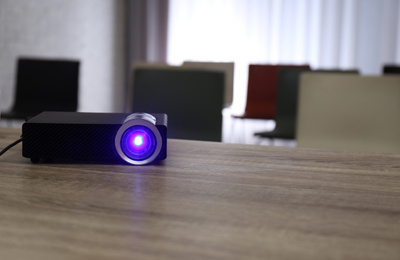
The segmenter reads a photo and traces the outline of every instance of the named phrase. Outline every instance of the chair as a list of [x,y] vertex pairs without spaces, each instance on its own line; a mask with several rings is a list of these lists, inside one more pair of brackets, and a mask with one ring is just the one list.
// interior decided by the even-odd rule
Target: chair
[[225,74],[225,85],[224,94],[225,92],[224,101],[224,107],[227,108],[231,106],[233,101],[234,79],[234,63],[232,62],[203,62],[185,61],[182,65],[183,68],[187,68],[202,69],[216,71],[223,71]]
[[253,134],[258,137],[265,138],[295,139],[296,114],[297,110],[298,86],[299,82],[299,78],[302,73],[310,70],[306,68],[280,68],[278,75],[277,99],[276,106],[275,122],[276,124],[274,130],[270,131],[256,132],[258,133]]
[[275,119],[276,125],[273,131],[268,131],[258,132],[253,135],[262,138],[295,139],[298,99],[298,92],[300,77],[303,72],[320,73],[358,73],[358,70],[316,70],[312,71],[306,68],[280,68],[278,76],[277,95],[276,112]]
[[301,78],[299,97],[299,104],[297,126],[297,145],[300,147],[321,148],[339,150],[400,153],[400,77],[394,76],[364,76],[327,73],[304,73]]
[[14,103],[10,111],[2,113],[1,117],[7,119],[25,119],[36,115],[44,111],[76,111],[78,104],[79,61],[65,60],[38,59],[30,58],[19,58],[17,63],[16,84],[16,91]]
[[248,81],[247,98],[244,115],[231,115],[235,118],[248,119],[275,119],[276,99],[276,92],[278,76],[278,72],[280,68],[292,67],[309,68],[309,65],[258,65],[250,64],[249,66]]
[[390,64],[386,64],[385,66],[384,64],[383,70],[383,74],[400,74],[400,65]]
[[132,108],[131,112],[166,113],[168,116],[168,138],[214,141],[221,141],[222,129],[222,115],[224,92],[224,73],[220,72],[188,69],[180,68],[136,68],[133,73],[133,95],[131,96]]
[[181,66],[169,65],[168,63],[158,62],[157,62],[136,61],[132,63],[129,78],[128,86],[132,86],[127,89],[126,97],[125,102],[125,107],[124,112],[129,113],[133,111],[133,93],[134,87],[133,89],[135,79],[134,77],[135,73],[133,72],[139,69],[167,69],[165,70],[181,69]]

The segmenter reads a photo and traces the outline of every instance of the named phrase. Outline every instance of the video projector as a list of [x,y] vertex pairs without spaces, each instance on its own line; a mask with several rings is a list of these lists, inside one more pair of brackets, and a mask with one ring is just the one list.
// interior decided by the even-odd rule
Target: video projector
[[164,160],[167,156],[167,114],[159,114],[137,113],[130,114],[122,113],[89,113],[67,112],[44,112],[25,122],[22,127],[22,153],[24,157],[30,158],[32,162],[36,163],[42,160],[47,161],[91,161],[95,162],[140,165],[148,164],[154,161]]

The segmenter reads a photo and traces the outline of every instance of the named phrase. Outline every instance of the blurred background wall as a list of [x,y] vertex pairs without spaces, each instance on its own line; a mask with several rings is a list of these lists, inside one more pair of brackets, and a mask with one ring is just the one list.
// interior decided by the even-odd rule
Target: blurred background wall
[[105,112],[122,111],[125,82],[125,67],[126,39],[125,35],[126,23],[126,1],[115,0],[19,0],[0,0],[0,70],[1,110],[8,110],[12,104],[14,96],[14,83],[16,60],[19,56],[76,59],[81,61],[80,74],[79,111],[88,111]]
[[13,103],[15,63],[18,56],[32,56],[79,59],[81,63],[79,111],[120,112],[124,110],[124,101],[129,85],[129,75],[132,62],[137,61],[169,62],[176,65],[186,60],[199,61],[222,61],[235,62],[235,82],[234,105],[239,112],[244,107],[247,85],[247,69],[249,63],[288,63],[297,64],[306,63],[315,69],[357,69],[363,74],[380,74],[382,65],[386,63],[400,63],[400,0],[17,0],[0,0],[0,108],[7,111]]

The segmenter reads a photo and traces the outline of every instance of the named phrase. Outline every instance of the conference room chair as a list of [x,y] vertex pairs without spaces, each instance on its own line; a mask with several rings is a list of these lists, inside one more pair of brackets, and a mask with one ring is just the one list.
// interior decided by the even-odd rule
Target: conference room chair
[[44,111],[77,111],[78,103],[79,69],[80,62],[75,60],[52,59],[32,58],[19,58],[17,62],[16,75],[16,87],[14,103],[10,111],[1,113],[1,118],[8,119],[26,119],[36,115]]
[[400,74],[400,65],[392,64],[385,64],[383,67],[383,74]]
[[268,138],[291,139],[295,139],[295,131],[297,111],[298,88],[299,82],[299,78],[302,73],[310,70],[307,68],[280,68],[278,73],[277,92],[276,111],[274,119],[276,124],[275,123],[275,128],[271,131],[256,132],[254,135],[260,138]]
[[309,68],[309,65],[262,65],[250,64],[249,66],[246,104],[244,113],[239,115],[233,114],[233,118],[248,119],[275,119],[276,101],[276,95],[278,76],[278,72],[280,68],[292,67]]
[[337,69],[323,70],[320,69],[316,70],[312,70],[305,68],[280,68],[279,70],[277,88],[277,96],[275,120],[276,124],[274,129],[271,131],[256,132],[254,135],[259,138],[268,138],[275,139],[273,138],[295,140],[298,100],[298,92],[300,77],[303,72],[322,73],[344,73],[357,74],[358,70],[341,70]]
[[[236,119],[244,120],[245,119],[270,120],[274,120],[276,108],[276,92],[277,88],[278,72],[280,68],[292,67],[309,68],[309,65],[289,65],[281,64],[277,65],[261,64],[249,64],[248,72],[247,96],[244,113],[240,114],[236,114],[232,113],[231,116],[233,120],[231,134],[233,140],[234,137],[245,138],[239,142],[246,142],[245,139],[246,132],[244,122],[243,120],[241,128],[236,127],[235,124]],[[237,129],[241,129],[241,133],[237,133]]]
[[400,77],[394,76],[362,76],[349,74],[317,73],[304,73],[301,77],[299,93],[299,103],[296,138],[298,147],[322,148],[326,149],[394,153],[400,153]]
[[127,91],[125,99],[125,107],[124,112],[128,113],[132,112],[133,108],[133,88],[135,79],[134,78],[135,73],[133,72],[139,69],[164,69],[168,70],[179,69],[182,67],[180,66],[170,65],[170,64],[163,62],[154,62],[140,61],[136,61],[131,64],[131,66],[129,75],[129,79],[128,86],[130,86]]
[[200,70],[181,68],[156,67],[152,68],[149,66],[145,68],[140,68],[136,67],[133,71],[133,82],[130,100],[132,104],[130,112],[165,113],[168,115],[168,138],[210,141],[221,141],[222,133],[222,112],[224,101],[224,72]]
[[225,109],[231,107],[233,101],[234,81],[234,63],[232,62],[207,62],[189,61],[185,61],[182,63],[182,67],[186,68],[203,69],[210,71],[221,71],[225,73],[224,105]]

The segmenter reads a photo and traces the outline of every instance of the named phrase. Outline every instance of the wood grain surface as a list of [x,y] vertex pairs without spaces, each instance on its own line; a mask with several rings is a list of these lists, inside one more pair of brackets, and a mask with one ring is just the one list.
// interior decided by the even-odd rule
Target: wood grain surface
[[[0,259],[286,259],[400,259],[400,155],[343,152],[308,149],[285,148],[175,140],[168,140],[168,158],[162,165],[142,166],[87,164],[31,164],[30,160],[21,156],[21,143],[0,157]],[[0,148],[4,147],[19,137],[20,129],[0,128]]]

